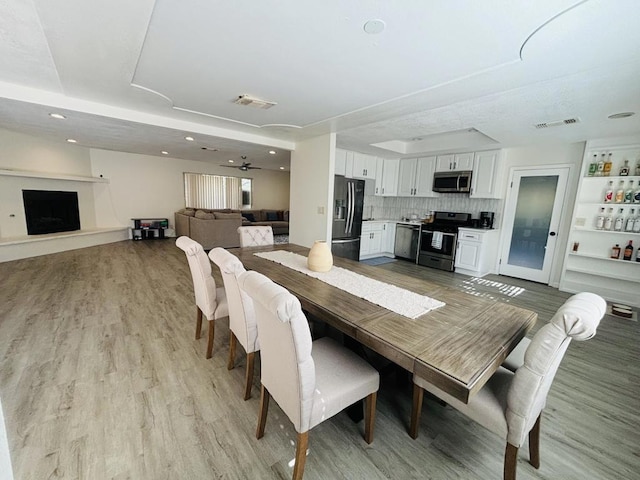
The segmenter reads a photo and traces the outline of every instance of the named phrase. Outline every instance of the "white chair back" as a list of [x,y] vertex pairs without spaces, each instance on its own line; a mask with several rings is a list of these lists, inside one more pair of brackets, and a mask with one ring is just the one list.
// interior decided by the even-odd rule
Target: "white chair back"
[[185,252],[189,265],[192,276],[195,294],[196,304],[208,320],[212,320],[217,306],[216,291],[216,286],[215,281],[211,274],[212,273],[210,261],[201,245],[190,238],[186,236],[181,236],[176,241],[176,245]]
[[222,248],[218,247],[213,249],[209,252],[209,257],[219,268],[223,279],[229,311],[229,324],[230,328],[247,353],[254,352],[260,350],[259,346],[257,326],[253,302],[249,295],[240,289],[238,282],[238,277],[246,271],[240,260],[235,256]]
[[253,300],[257,321],[261,352],[261,382],[292,422],[297,432],[305,432],[309,430],[316,379],[315,365],[311,355],[312,340],[307,320],[296,297],[260,273],[249,271],[240,275],[239,280],[240,288],[249,294]]
[[594,336],[598,325],[606,310],[606,302],[597,295],[589,293],[580,293],[570,298],[558,310],[549,323],[541,328],[535,335],[526,351],[523,364],[515,373],[507,397],[506,417],[508,429],[507,442],[517,447],[521,446],[545,405],[548,393],[560,363],[572,339],[585,340]]
[[266,246],[274,244],[274,240],[273,231],[271,226],[242,226],[237,229],[240,241],[240,246],[243,247]]

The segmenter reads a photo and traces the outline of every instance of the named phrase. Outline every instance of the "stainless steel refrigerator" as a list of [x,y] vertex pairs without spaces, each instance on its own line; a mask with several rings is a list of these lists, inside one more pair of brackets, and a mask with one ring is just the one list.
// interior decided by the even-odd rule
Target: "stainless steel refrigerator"
[[334,256],[359,260],[360,240],[363,213],[365,180],[348,179],[343,176],[335,176],[334,188],[332,243],[332,252]]

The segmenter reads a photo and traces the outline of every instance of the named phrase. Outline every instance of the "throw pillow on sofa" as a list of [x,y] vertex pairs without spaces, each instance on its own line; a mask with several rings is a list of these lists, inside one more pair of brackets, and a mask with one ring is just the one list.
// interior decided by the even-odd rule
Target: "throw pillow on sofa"
[[215,218],[218,219],[241,219],[242,217],[243,216],[239,213],[228,213],[214,212]]
[[253,213],[245,213],[241,215],[248,221],[251,222],[256,222],[256,221],[255,217]]
[[195,213],[195,218],[209,220],[215,219],[216,218],[213,213],[211,213],[201,210],[197,210]]
[[266,220],[269,221],[278,221],[278,213],[276,212],[266,212]]

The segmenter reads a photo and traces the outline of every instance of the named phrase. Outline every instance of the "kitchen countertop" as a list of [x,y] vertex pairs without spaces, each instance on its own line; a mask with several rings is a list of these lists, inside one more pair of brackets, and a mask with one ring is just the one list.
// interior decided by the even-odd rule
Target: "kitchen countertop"
[[414,221],[408,220],[384,219],[363,219],[363,222],[376,222],[383,223],[392,222],[398,224],[419,225],[423,223],[421,220],[416,220]]

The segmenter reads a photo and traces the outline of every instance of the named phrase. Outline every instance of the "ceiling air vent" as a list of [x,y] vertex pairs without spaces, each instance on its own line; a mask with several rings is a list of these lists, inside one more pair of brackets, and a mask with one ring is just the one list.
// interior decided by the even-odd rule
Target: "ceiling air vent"
[[276,103],[263,100],[247,95],[241,95],[233,102],[239,105],[248,106],[261,109],[268,109],[277,104]]
[[554,127],[563,125],[567,125],[576,123],[580,123],[580,119],[576,117],[577,118],[571,118],[563,120],[548,122],[539,123],[534,125],[536,129],[541,129],[550,127]]

